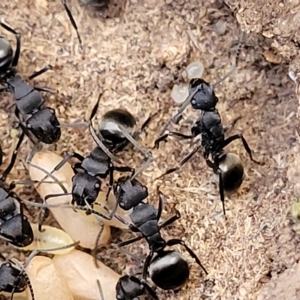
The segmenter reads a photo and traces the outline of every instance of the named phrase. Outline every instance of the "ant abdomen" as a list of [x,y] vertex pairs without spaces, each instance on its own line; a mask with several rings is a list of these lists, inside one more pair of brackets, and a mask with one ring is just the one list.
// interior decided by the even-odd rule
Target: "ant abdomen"
[[179,252],[173,251],[165,251],[162,256],[158,254],[158,255],[154,257],[149,267],[149,274],[152,280],[156,285],[162,289],[167,290],[178,290],[188,281],[190,272],[189,270],[189,266],[187,262],[183,256]]
[[243,181],[244,177],[244,168],[239,156],[233,153],[225,153],[218,161],[219,168],[222,172],[223,187],[226,192],[233,192],[237,190],[241,185]]
[[115,109],[107,112],[102,116],[99,122],[99,130],[101,134],[107,143],[114,145],[124,142],[126,138],[122,132],[120,126],[123,128],[131,135],[133,134],[136,123],[134,116],[126,110],[122,109]]
[[3,37],[0,37],[0,73],[6,72],[6,71],[10,66],[12,64],[13,56],[13,50],[8,40]]

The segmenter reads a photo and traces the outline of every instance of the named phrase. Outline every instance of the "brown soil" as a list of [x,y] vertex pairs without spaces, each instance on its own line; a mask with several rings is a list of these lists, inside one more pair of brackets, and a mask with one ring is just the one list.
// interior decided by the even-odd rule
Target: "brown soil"
[[[189,150],[189,144],[171,139],[158,150],[153,150],[154,162],[140,178],[149,187],[151,201],[157,206],[156,187],[158,183],[166,197],[164,218],[171,214],[174,206],[182,213],[181,219],[163,232],[165,238],[182,237],[198,255],[210,274],[206,278],[196,264],[192,265],[189,284],[178,293],[159,291],[159,299],[243,299],[247,300],[256,299],[263,284],[299,261],[299,239],[292,230],[289,212],[294,195],[298,197],[293,185],[297,182],[297,169],[299,157],[299,149],[296,113],[298,105],[293,84],[287,76],[289,66],[284,59],[279,64],[266,58],[267,51],[273,53],[268,40],[260,35],[249,34],[241,53],[238,70],[215,89],[219,100],[218,107],[225,125],[241,116],[231,133],[243,133],[253,151],[255,159],[266,162],[264,166],[259,166],[251,162],[240,142],[235,142],[229,149],[241,156],[247,175],[240,191],[226,201],[228,220],[223,220],[218,190],[212,179],[212,175],[199,153],[179,171],[157,182],[153,180],[169,167],[174,166]],[[140,142],[146,147],[151,147],[163,124],[177,109],[170,98],[171,86],[181,80],[181,73],[189,62],[200,60],[205,66],[204,80],[213,83],[228,71],[234,62],[240,31],[237,21],[227,6],[200,0],[183,1],[133,0],[120,3],[121,11],[114,7],[110,13],[114,17],[102,18],[87,7],[82,7],[74,0],[69,4],[83,38],[84,54],[79,48],[78,42],[60,1],[34,0],[19,1],[3,0],[0,5],[0,14],[5,22],[22,34],[22,50],[18,70],[25,77],[49,63],[56,68],[35,80],[38,85],[45,85],[59,91],[58,95],[45,95],[46,103],[55,109],[62,124],[83,120],[96,100],[100,91],[105,90],[97,117],[112,108],[124,107],[137,117],[139,125],[150,115],[159,111]],[[3,169],[7,164],[18,137],[11,137],[15,119],[12,108],[7,110],[7,105],[13,103],[11,95],[3,93],[1,97],[0,129],[5,157]],[[84,129],[63,129],[63,136],[58,144],[48,148],[62,154],[70,150],[85,154],[94,147],[92,139]],[[181,125],[172,127],[187,133],[198,113],[189,108]],[[128,164],[139,168],[142,156],[130,150],[119,156]],[[27,178],[22,164],[18,163],[8,180]],[[20,158],[25,157],[33,146],[28,142],[23,145]],[[118,272],[126,271],[125,260],[118,259]],[[130,250],[140,255],[142,243],[131,246]],[[9,248],[2,242],[1,249],[6,256]],[[1,29],[1,34],[13,41],[13,37]],[[142,253],[146,253],[148,247],[142,246]],[[38,195],[33,192],[28,197],[34,198]],[[120,235],[122,241],[129,234]]]

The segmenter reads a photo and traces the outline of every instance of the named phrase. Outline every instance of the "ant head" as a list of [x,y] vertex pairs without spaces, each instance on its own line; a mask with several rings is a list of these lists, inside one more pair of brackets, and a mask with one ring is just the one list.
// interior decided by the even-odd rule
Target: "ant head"
[[[16,210],[16,206],[15,201],[12,197],[7,197],[7,194],[6,197],[0,199],[2,199],[0,202],[0,219],[4,219],[8,217],[6,216],[13,216]],[[4,191],[3,189],[0,190]]]
[[243,181],[244,175],[244,168],[239,156],[233,153],[224,153],[218,160],[218,165],[222,172],[221,175],[222,175],[223,185],[224,190],[228,192],[233,192],[238,189],[241,185]]
[[12,293],[13,290],[18,293],[22,292],[26,289],[27,285],[26,279],[23,275],[22,277],[21,271],[17,268],[10,262],[6,262],[1,265],[0,270],[0,291],[9,292],[7,293]]
[[162,289],[167,290],[177,290],[181,288],[187,281],[189,277],[190,269],[189,271],[189,266],[187,262],[183,256],[179,252],[173,251],[163,251],[155,256],[151,262],[149,268],[149,274],[152,280],[156,285]]
[[115,109],[107,112],[102,116],[99,122],[99,133],[103,136],[105,144],[110,148],[119,144],[127,140],[122,131],[125,130],[132,136],[136,123],[136,121],[132,114],[126,110],[122,109]]
[[190,102],[193,108],[198,110],[202,110],[206,111],[215,108],[216,105],[218,101],[218,98],[216,97],[212,86],[208,83],[202,79],[198,78],[190,80],[190,86],[189,84],[190,95],[192,95]]
[[96,177],[90,175],[86,173],[83,173],[79,172],[74,175],[72,179],[72,186],[73,186],[72,190],[73,204],[75,201],[78,206],[86,206],[86,203],[90,204],[90,205],[94,203],[96,200],[100,191],[101,187],[101,181]]
[[56,143],[59,139],[61,135],[61,131],[59,122],[55,114],[55,111],[51,108],[47,107],[39,110],[35,113],[27,120],[26,125],[27,129],[32,132],[33,135],[41,142],[47,144],[51,144]]
[[133,276],[130,276],[126,275],[121,277],[117,283],[116,288],[116,299],[120,300],[133,299],[139,299],[138,297],[144,294],[144,287],[139,279]]
[[117,182],[114,186],[114,193],[118,201],[120,207],[125,210],[129,210],[134,207],[135,207],[144,200],[144,199],[148,197],[148,190],[146,186],[142,185],[139,181],[135,179],[131,179],[131,177],[120,177]]
[[4,73],[8,70],[12,63],[13,59],[13,50],[8,40],[3,37],[0,36],[0,74]]
[[2,236],[7,240],[13,245],[17,247],[25,247],[31,244],[33,240],[34,236],[33,235],[33,231],[29,222],[26,216],[24,215],[18,214],[13,217],[7,220],[3,223],[1,225],[0,232],[0,236]]

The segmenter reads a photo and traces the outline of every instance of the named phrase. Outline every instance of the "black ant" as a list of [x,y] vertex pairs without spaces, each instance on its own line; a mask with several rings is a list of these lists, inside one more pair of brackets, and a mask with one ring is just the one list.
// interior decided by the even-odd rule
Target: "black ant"
[[[125,110],[117,109],[107,112],[101,119],[99,126],[100,139],[95,131],[92,124],[92,120],[96,114],[102,94],[100,94],[98,100],[93,109],[89,121],[89,126],[90,132],[94,140],[98,146],[90,152],[85,158],[77,153],[70,153],[56,166],[50,174],[60,169],[69,159],[73,157],[77,158],[80,162],[75,164],[73,168],[75,174],[72,179],[72,200],[71,204],[76,204],[81,207],[87,206],[87,212],[93,207],[100,191],[101,187],[101,183],[100,179],[106,179],[109,175],[109,186],[106,197],[107,200],[113,185],[114,176],[113,175],[115,170],[121,172],[132,172],[132,180],[147,167],[152,162],[152,155],[141,147],[135,140],[143,129],[149,123],[150,118],[147,119],[140,130],[134,131],[134,127],[136,122],[133,116]],[[147,160],[138,171],[128,166],[115,166],[112,161],[120,161],[113,155],[125,148],[129,143],[130,142],[144,154]],[[66,192],[61,194],[50,194],[45,197],[45,201],[52,197],[65,196]],[[112,217],[100,215],[106,219],[111,219]],[[40,181],[42,182],[50,175],[47,175]],[[78,125],[75,123],[70,126]]]
[[[54,93],[55,91],[45,87],[30,86],[19,74],[16,69],[19,60],[21,48],[21,39],[20,34],[13,29],[3,23],[0,22],[0,25],[9,32],[15,35],[16,41],[16,47],[15,54],[11,45],[5,37],[0,36],[0,84],[4,86],[0,91],[9,91],[14,95],[16,108],[15,110],[15,114],[23,131],[31,138],[29,133],[33,134],[38,141],[47,144],[52,144],[57,142],[61,135],[60,125],[53,109],[49,107],[43,107],[44,100],[40,92],[42,91]],[[35,78],[51,69],[49,65],[29,76],[29,80]]]
[[[133,232],[140,232],[141,236],[136,237],[126,241],[118,243],[116,246],[121,247],[145,238],[150,248],[150,252],[144,264],[142,277],[145,281],[148,274],[153,282],[162,289],[167,290],[171,289],[176,290],[180,289],[187,281],[189,277],[189,265],[181,253],[173,250],[164,250],[168,246],[182,245],[196,262],[203,270],[207,275],[207,272],[194,252],[187,246],[183,240],[179,239],[173,239],[166,241],[161,237],[160,230],[169,225],[180,218],[180,213],[176,210],[176,214],[161,224],[158,224],[160,219],[163,207],[163,194],[157,189],[159,196],[159,206],[157,211],[152,205],[142,202],[132,208],[134,209],[130,214],[131,224],[127,222],[121,217],[116,214],[115,217],[120,221],[127,225]],[[140,192],[141,196],[145,194],[145,187],[141,184],[136,186],[136,196]]]
[[[224,191],[234,191],[241,185],[244,175],[244,169],[239,157],[232,153],[225,153],[224,148],[234,141],[238,139],[242,140],[243,145],[249,156],[252,161],[258,164],[263,164],[253,159],[251,150],[246,140],[242,134],[236,134],[225,139],[225,134],[220,115],[216,107],[218,100],[214,92],[214,86],[230,76],[236,67],[234,67],[226,76],[213,85],[211,85],[202,79],[198,78],[191,80],[189,86],[189,97],[182,105],[175,117],[169,120],[164,127],[159,137],[155,142],[155,147],[158,148],[160,142],[166,140],[168,136],[174,136],[183,139],[194,139],[196,136],[201,135],[201,144],[195,148],[179,162],[177,166],[168,170],[163,174],[156,179],[158,179],[166,175],[174,172],[181,168],[194,154],[203,149],[203,155],[208,167],[212,168],[215,174],[218,174],[219,180],[219,192],[222,203],[224,216],[225,214]],[[200,110],[200,116],[191,129],[191,135],[185,135],[179,132],[171,132],[163,134],[172,119],[178,121],[184,110],[190,104],[194,110]]]

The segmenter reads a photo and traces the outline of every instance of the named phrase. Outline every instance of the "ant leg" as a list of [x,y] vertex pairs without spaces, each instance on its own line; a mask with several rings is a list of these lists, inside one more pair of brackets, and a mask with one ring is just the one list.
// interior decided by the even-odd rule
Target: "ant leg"
[[20,136],[18,142],[11,158],[11,159],[10,163],[6,169],[3,173],[2,178],[1,176],[0,181],[4,182],[6,179],[8,175],[11,171],[15,163],[17,157],[18,151],[24,139],[25,134],[24,131],[23,131]]
[[98,246],[99,241],[103,231],[104,225],[103,225],[100,230],[96,238],[95,245],[94,249],[91,252],[92,257],[93,255],[94,261],[94,262],[97,268],[98,268],[98,261],[96,257],[96,254]]
[[15,53],[12,64],[12,67],[16,67],[18,65],[18,61],[20,56],[21,46],[21,37],[19,33],[18,33],[13,29],[7,25],[1,22],[0,21],[0,25],[4,28],[11,33],[15,35],[16,41],[16,48]]
[[143,172],[144,170],[148,168],[148,167],[152,162],[153,160],[152,153],[140,146],[137,142],[127,131],[124,127],[120,125],[119,127],[122,133],[132,145],[138,149],[144,156],[146,160],[143,164],[135,173],[132,177],[131,179],[134,179],[138,174]]
[[[112,189],[114,181],[114,176],[113,178],[114,172],[114,166],[110,161],[109,168],[109,185],[108,190],[106,196],[106,204],[108,200],[108,199]],[[118,204],[119,203],[116,203],[116,207]],[[114,211],[115,213],[115,210]]]
[[120,247],[126,246],[142,239],[144,237],[142,236],[137,236],[139,237],[135,237],[131,239],[121,242],[116,244],[115,246],[119,248]]
[[[61,169],[67,162],[70,158],[74,157],[81,161],[81,163],[84,159],[84,157],[77,153],[73,152],[68,154],[61,160],[61,162],[57,165],[56,165],[52,171],[50,173],[43,169],[31,163],[28,163],[32,166],[33,166],[46,173],[46,177],[45,175],[37,186],[36,188],[39,187],[40,184],[44,182],[44,180],[50,176],[53,180],[55,178],[54,176],[52,177],[51,175],[55,172]],[[66,192],[67,192],[65,188],[63,187],[62,189]]]
[[238,117],[230,124],[226,126],[223,126],[223,129],[225,134],[229,132],[227,131],[229,131],[236,125],[237,121],[241,119],[242,117],[240,116]]
[[195,259],[197,264],[202,268],[206,275],[208,274],[208,273],[204,267],[201,263],[199,259],[195,253],[187,246],[183,240],[177,239],[172,239],[168,241],[167,242],[167,246],[182,245],[190,255],[191,257]]
[[152,148],[159,148],[159,143],[166,140],[169,136],[173,136],[183,140],[187,139],[191,139],[195,136],[190,135],[186,135],[179,132],[176,132],[172,131],[160,136],[156,139],[154,143],[154,147]]
[[217,165],[208,159],[206,159],[206,162],[209,168],[213,169],[214,173],[218,174],[219,176],[219,189],[220,199],[222,203],[223,213],[225,217],[225,219],[227,219],[225,209],[225,199],[223,183],[222,173],[221,169],[219,169]]
[[78,40],[79,40],[80,47],[83,48],[82,43],[81,37],[79,33],[78,28],[76,23],[68,6],[67,5],[66,0],[62,0],[62,4],[63,4],[68,16],[71,23],[76,32]]
[[153,251],[150,251],[150,252],[145,261],[143,269],[142,277],[145,281],[148,273],[148,270],[149,266],[154,254]]
[[[39,219],[38,228],[39,232],[43,232],[44,230],[42,228],[44,222],[49,215],[49,209],[47,208],[42,208],[39,215]],[[58,197],[70,195],[73,195],[70,193],[64,193],[60,194],[52,194],[46,195],[43,203],[44,205],[48,202],[47,201],[49,198]]]
[[243,136],[242,134],[236,134],[226,139],[223,144],[223,147],[225,147],[235,140],[240,139],[242,140],[243,145],[249,156],[251,160],[252,161],[257,164],[262,165],[263,165],[263,163],[255,160],[252,156],[252,152],[247,142]]
[[132,224],[126,221],[124,218],[117,214],[115,214],[115,218],[117,218],[120,222],[129,227],[129,229],[133,231],[134,232],[140,232],[138,228]]
[[75,242],[71,244],[65,245],[60,247],[52,248],[44,249],[40,250],[36,249],[40,252],[49,252],[61,250],[70,248],[78,246],[80,243],[80,241],[76,241],[78,242]]
[[159,198],[159,204],[157,214],[157,223],[160,220],[163,208],[164,202],[164,196],[160,190],[159,191],[159,186],[157,186],[157,191]]
[[147,284],[145,279],[142,279],[141,282],[145,289],[148,293],[153,299],[157,300],[159,299],[157,295],[153,289]]
[[92,136],[98,147],[100,147],[103,151],[112,161],[116,161],[117,163],[122,164],[120,160],[111,153],[99,138],[93,126],[92,121],[98,109],[100,100],[102,95],[102,93],[100,93],[97,101],[93,109],[89,119],[89,129]]
[[45,230],[46,229],[42,229],[43,224],[45,220],[49,217],[49,210],[48,208],[45,208],[41,209],[39,216],[38,229],[39,232],[44,232]]
[[141,128],[136,131],[132,134],[132,136],[135,140],[140,138],[139,137],[140,135],[149,124],[152,120],[154,116],[155,117],[158,113],[159,111],[149,116],[144,122],[141,127]]
[[46,87],[44,87],[34,86],[34,89],[40,92],[46,92],[54,94],[57,94],[57,90],[54,90],[50,88]]
[[174,215],[165,221],[160,225],[159,224],[159,229],[166,227],[177,220],[180,219],[181,215],[179,211],[177,209],[175,214],[176,215]]
[[202,146],[199,146],[194,149],[181,160],[176,167],[169,169],[164,173],[155,179],[156,180],[157,180],[163,177],[168,174],[170,174],[178,170],[189,160],[190,160],[195,153],[198,152],[201,147]]
[[53,171],[50,173],[46,170],[42,168],[41,167],[31,163],[32,162],[29,162],[30,166],[31,166],[47,174],[41,181],[38,181],[38,184],[36,186],[37,189],[41,183],[50,183],[46,181],[43,181],[48,177],[49,177],[54,180],[53,181],[52,183],[55,183],[59,185],[63,191],[64,193],[68,193],[67,189],[65,187],[62,183],[62,182],[57,179],[57,178],[51,173],[55,171]]
[[53,69],[54,68],[50,65],[46,65],[45,67],[40,70],[35,72],[31,75],[30,75],[28,79],[31,80],[39,76],[48,71]]
[[30,140],[35,146],[36,144],[37,143],[33,140],[29,130],[27,128],[22,122],[20,119],[19,114],[19,112],[17,107],[16,105],[15,111],[15,115],[18,121],[18,123],[22,130],[25,134]]

